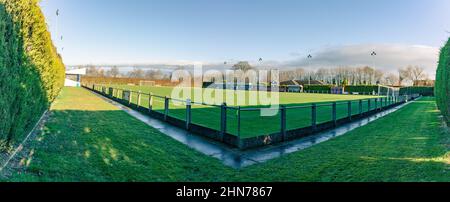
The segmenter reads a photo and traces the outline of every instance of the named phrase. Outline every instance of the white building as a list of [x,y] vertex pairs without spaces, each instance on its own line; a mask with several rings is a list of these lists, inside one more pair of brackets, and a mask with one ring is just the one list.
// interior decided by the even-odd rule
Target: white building
[[[66,73],[65,86],[72,87],[80,87],[81,85],[80,81],[81,79],[81,75],[86,75],[87,69],[85,68],[80,69],[66,70]],[[75,80],[72,79],[76,78],[75,79]]]

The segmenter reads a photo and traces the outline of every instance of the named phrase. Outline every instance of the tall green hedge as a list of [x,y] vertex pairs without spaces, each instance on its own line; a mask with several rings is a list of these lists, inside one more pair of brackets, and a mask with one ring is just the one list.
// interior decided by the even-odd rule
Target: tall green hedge
[[351,94],[354,93],[365,94],[369,94],[378,93],[379,89],[382,95],[384,95],[388,92],[388,88],[386,87],[381,86],[380,89],[378,85],[347,85],[349,86],[345,86],[345,92],[347,92]]
[[331,92],[332,85],[304,85],[304,91],[307,92]]
[[416,86],[412,86],[414,87],[408,87],[400,88],[400,95],[404,95],[419,94],[423,96],[434,96],[434,87]]
[[61,59],[52,43],[51,38],[46,25],[44,16],[41,11],[37,0],[0,0],[0,149],[5,149],[5,146],[19,142],[24,136],[35,124],[44,110],[49,107],[49,103],[55,99],[63,85],[65,68]]
[[439,62],[437,71],[436,76],[435,93],[439,109],[441,110],[446,120],[448,126],[450,126],[450,70],[450,39],[446,44],[441,50]]

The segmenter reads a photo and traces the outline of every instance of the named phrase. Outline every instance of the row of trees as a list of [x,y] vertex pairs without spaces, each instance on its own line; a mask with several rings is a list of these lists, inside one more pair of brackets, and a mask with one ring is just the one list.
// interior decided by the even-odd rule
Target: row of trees
[[[302,68],[298,68],[294,70],[280,71],[280,81],[293,80],[319,80],[326,84],[335,85],[374,85],[378,84],[387,85],[401,85],[407,82],[412,84],[416,81],[422,80],[427,78],[424,68],[416,66],[410,66],[400,69],[397,74],[391,73],[386,73],[371,67],[365,66],[366,67],[355,68],[349,67],[327,68],[320,68],[317,70],[306,70]],[[126,73],[121,73],[117,67],[113,67],[108,70],[94,67],[88,67],[88,76],[117,78],[121,77],[146,79],[161,80],[170,79],[170,74],[165,74],[160,70],[144,70],[140,68],[136,68]],[[245,72],[249,70],[255,70],[256,68],[252,66],[247,62],[241,61],[232,66],[231,70],[241,70]]]
[[141,68],[133,68],[133,70],[126,72],[120,72],[118,67],[115,66],[107,70],[93,66],[87,68],[87,76],[96,77],[101,77],[122,78],[137,78],[151,80],[166,80],[170,79],[170,75],[166,74],[160,70],[152,70],[154,69],[148,70],[144,70]]
[[[320,68],[317,70],[306,70],[302,68],[298,68],[293,70],[283,71],[280,72],[280,81],[293,80],[319,80],[326,84],[341,85],[341,84],[348,85],[374,85],[378,84],[389,85],[401,85],[406,82],[410,83],[414,83],[417,81],[428,79],[423,67],[415,66],[409,66],[398,70],[398,74],[390,73],[386,73],[371,67],[365,66],[366,67],[355,68],[349,67],[327,68]],[[238,70],[247,71],[255,68],[251,66],[248,62],[240,62],[232,66],[232,70]]]
[[399,70],[399,74],[390,73],[386,73],[371,67],[365,66],[367,67],[354,68],[350,67],[328,68],[320,68],[316,71],[299,68],[294,70],[286,71],[282,71],[280,74],[280,80],[318,80],[323,82],[326,84],[343,85],[374,85],[378,84],[389,85],[400,85],[406,82],[413,83],[420,80],[427,79],[427,75],[425,73],[424,68],[416,66],[409,66]]

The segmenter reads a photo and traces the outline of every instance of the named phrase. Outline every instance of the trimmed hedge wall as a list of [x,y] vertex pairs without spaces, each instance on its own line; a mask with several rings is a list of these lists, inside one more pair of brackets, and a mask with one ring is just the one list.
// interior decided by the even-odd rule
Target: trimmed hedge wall
[[450,126],[450,70],[450,39],[446,44],[441,50],[439,62],[436,75],[436,79],[435,92],[436,97],[438,106],[445,118],[448,126]]
[[[373,94],[373,92],[378,93],[379,89],[379,86],[377,85],[356,85],[354,86],[350,85],[345,87],[345,92],[347,92],[351,94],[353,93],[368,94]],[[388,88],[382,86],[380,90],[382,94],[384,94],[388,92]]]
[[5,149],[9,145],[21,141],[24,137],[32,128],[42,113],[57,96],[64,83],[65,71],[64,65],[55,48],[52,43],[51,38],[46,25],[44,16],[41,11],[37,0],[0,0],[0,149]]
[[304,85],[304,90],[305,92],[314,91],[318,91],[323,92],[321,91],[331,92],[332,85]]
[[415,86],[413,87],[405,87],[400,89],[400,95],[405,95],[410,94],[408,95],[415,94],[420,94],[422,96],[434,96],[434,87],[427,87]]

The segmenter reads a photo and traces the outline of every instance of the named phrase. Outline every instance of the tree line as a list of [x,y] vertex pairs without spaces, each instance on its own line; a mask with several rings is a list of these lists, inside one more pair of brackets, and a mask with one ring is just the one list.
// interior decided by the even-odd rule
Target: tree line
[[[295,80],[317,80],[329,85],[378,85],[376,84],[395,86],[400,86],[406,83],[409,84],[414,84],[416,81],[427,80],[428,76],[423,67],[415,66],[410,66],[399,69],[397,74],[393,73],[387,73],[368,66],[363,67],[349,67],[327,68],[320,68],[316,70],[308,70],[303,68],[299,68],[292,70],[280,70],[280,81]],[[113,67],[106,70],[102,68],[93,66],[88,67],[87,76],[100,77],[123,78],[136,78],[152,80],[170,80],[171,76],[169,73],[165,73],[158,69],[145,70],[141,68],[134,67],[133,70],[126,72],[120,72],[118,67]],[[251,70],[255,70],[259,69],[251,65],[246,61],[240,61],[232,66],[230,70],[240,70],[244,72]]]
[[302,68],[298,68],[293,70],[283,71],[280,72],[280,80],[316,80],[321,81],[326,84],[335,85],[375,85],[379,84],[383,85],[400,86],[406,83],[411,84],[421,80],[427,80],[428,78],[423,67],[415,66],[408,66],[408,67],[399,69],[397,74],[384,72],[368,66],[363,67],[349,67],[327,68],[320,68],[317,70],[306,70]]
[[171,76],[167,74],[158,69],[155,69],[145,70],[141,68],[134,67],[133,70],[126,72],[121,72],[117,66],[114,66],[106,70],[103,68],[96,67],[94,66],[89,66],[91,67],[87,67],[87,76],[96,77],[100,77],[121,78],[136,78],[150,80],[169,80]]

